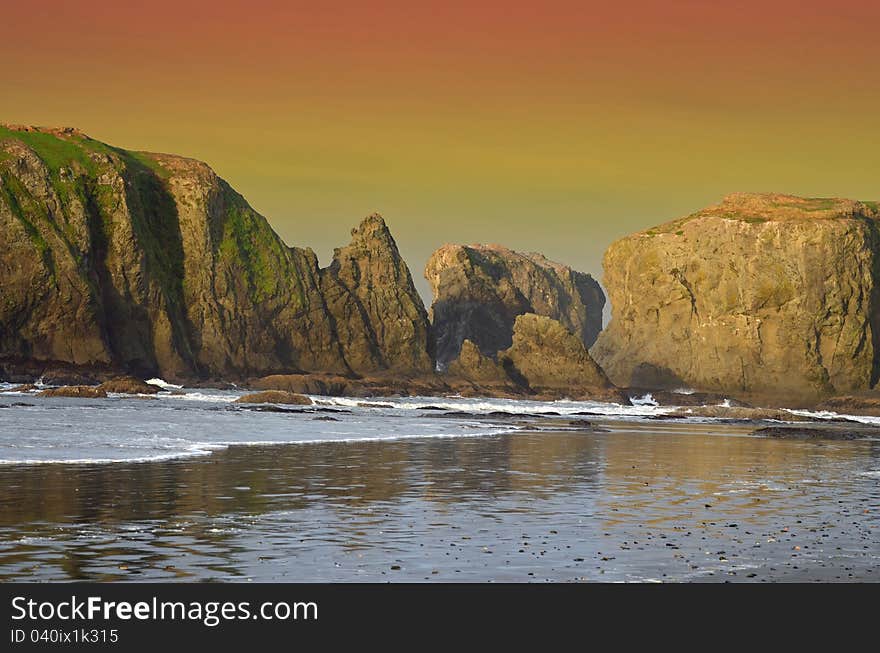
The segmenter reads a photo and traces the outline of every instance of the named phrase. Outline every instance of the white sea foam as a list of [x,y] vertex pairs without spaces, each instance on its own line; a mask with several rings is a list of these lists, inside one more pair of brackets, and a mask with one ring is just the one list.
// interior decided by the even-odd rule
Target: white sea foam
[[213,403],[229,403],[233,402],[243,394],[239,392],[227,391],[213,391],[209,390],[203,391],[188,390],[182,393],[163,394],[157,395],[157,398],[178,401],[193,401]]
[[152,385],[154,385],[166,390],[175,389],[181,389],[184,387],[181,385],[177,385],[166,382],[165,379],[157,378],[146,379],[145,383]]
[[448,397],[384,397],[373,399],[313,396],[310,398],[323,405],[354,408],[363,403],[376,403],[389,404],[396,411],[421,411],[430,408],[478,414],[501,412],[516,414],[548,414],[571,415],[579,413],[588,413],[612,417],[636,417],[663,414],[673,411],[675,407],[659,407],[653,404],[636,404],[631,406],[593,401],[574,401],[570,400],[542,401],[507,399]]
[[[590,401],[531,401],[527,400],[453,397],[388,397],[366,398],[311,396],[316,403],[332,410],[332,420],[325,420],[312,408],[296,406],[282,412],[250,411],[228,405],[244,393],[237,390],[171,388],[156,395],[157,401],[128,400],[123,396],[105,400],[66,399],[34,402],[32,407],[0,409],[0,464],[145,462],[207,455],[230,446],[367,442],[421,438],[450,438],[490,436],[519,429],[522,425],[511,425],[502,415],[495,419],[492,413],[566,418],[580,414],[601,416],[603,420],[636,421],[675,411],[675,406],[657,406],[649,394],[628,406]],[[831,419],[838,414],[791,411]],[[880,423],[880,418],[852,418],[867,423]],[[437,419],[443,412],[461,413]],[[15,386],[3,384],[0,393]],[[694,421],[714,422],[711,417]],[[542,423],[544,429],[557,428]],[[156,386],[162,379],[151,379]]]
[[206,390],[180,395],[192,401],[175,402],[169,394],[164,401],[86,400],[66,399],[61,402],[40,402],[25,411],[15,408],[0,411],[0,465],[18,464],[148,462],[207,455],[230,446],[289,445],[335,442],[339,443],[424,438],[478,437],[507,432],[517,427],[465,418],[437,418],[414,410],[384,409],[376,412],[363,408],[340,409],[333,414],[334,420],[315,419],[323,416],[311,410],[300,408],[282,412],[263,412],[222,409],[217,402],[229,403],[239,394],[234,392]]
[[795,409],[789,411],[794,414],[824,420],[838,420],[842,419],[867,424],[880,425],[880,417],[876,416],[863,416],[838,413],[831,411],[815,411]]

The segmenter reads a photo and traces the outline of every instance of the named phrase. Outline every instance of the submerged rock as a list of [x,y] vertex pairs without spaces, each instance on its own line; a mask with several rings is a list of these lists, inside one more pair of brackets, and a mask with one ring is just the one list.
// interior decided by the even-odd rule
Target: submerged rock
[[816,410],[834,412],[854,415],[875,416],[880,416],[880,396],[843,396],[833,397],[825,400],[816,405]]
[[431,285],[434,298],[431,310],[438,365],[444,367],[458,356],[463,342],[470,339],[484,355],[494,357],[496,353],[512,344],[514,322],[519,314],[532,313],[556,319],[579,338],[586,347],[591,346],[600,330],[605,297],[597,282],[590,276],[549,260],[539,254],[522,254],[497,245],[445,245],[433,253],[425,268],[425,276]]
[[96,386],[81,386],[64,386],[57,388],[46,389],[38,393],[37,396],[42,397],[61,397],[84,398],[106,398],[108,393]]
[[735,194],[716,205],[686,217],[618,240],[609,247],[604,257],[605,283],[613,307],[612,320],[591,351],[613,381],[626,386],[674,388],[683,387],[725,392],[747,392],[812,399],[836,393],[869,388],[875,383],[878,370],[880,246],[877,223],[880,214],[875,204],[841,199],[807,199],[790,196]]
[[302,395],[290,392],[275,390],[269,390],[245,395],[236,399],[234,403],[264,403],[281,404],[310,405],[313,403],[310,398]]
[[880,439],[880,428],[860,426],[861,427],[827,428],[779,427],[762,427],[754,431],[753,435],[779,439],[804,440],[841,440]]

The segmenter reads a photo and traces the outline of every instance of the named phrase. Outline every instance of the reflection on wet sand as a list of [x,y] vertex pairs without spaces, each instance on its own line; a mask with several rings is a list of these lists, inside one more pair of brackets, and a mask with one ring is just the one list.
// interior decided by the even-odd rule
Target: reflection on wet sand
[[487,437],[232,448],[204,458],[139,464],[7,466],[0,468],[0,579],[99,579],[424,580],[642,579],[653,578],[692,579],[694,575],[735,574],[746,567],[772,567],[779,578],[799,573],[805,566],[792,563],[789,542],[800,531],[808,533],[797,550],[825,580],[847,575],[836,571],[859,566],[867,581],[878,575],[878,480],[877,442],[810,443],[741,437],[749,427],[609,422],[611,433],[523,433]]

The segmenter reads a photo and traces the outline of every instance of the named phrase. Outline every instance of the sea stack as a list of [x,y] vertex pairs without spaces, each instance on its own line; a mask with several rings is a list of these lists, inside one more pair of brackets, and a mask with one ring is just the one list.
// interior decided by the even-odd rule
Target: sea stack
[[540,254],[522,254],[498,245],[445,245],[433,253],[426,266],[425,275],[433,291],[432,321],[436,342],[437,363],[443,368],[458,357],[463,341],[470,340],[485,355],[494,357],[498,351],[511,346],[516,317],[530,312],[557,320],[588,348],[593,344],[602,326],[602,313],[605,297],[598,283],[590,276],[549,260]]
[[612,320],[591,351],[598,362],[617,385],[747,392],[809,400],[838,393],[868,389],[877,382],[880,335],[878,204],[841,199],[816,199],[774,194],[735,194],[724,198],[722,202],[683,218],[620,239],[609,247],[604,258],[604,283],[612,304]]
[[370,214],[352,232],[352,240],[346,247],[335,249],[332,264],[321,272],[321,287],[347,362],[353,371],[363,374],[385,370],[402,373],[431,373],[433,369],[432,343],[427,312],[413,283],[411,275],[383,218],[378,214]]

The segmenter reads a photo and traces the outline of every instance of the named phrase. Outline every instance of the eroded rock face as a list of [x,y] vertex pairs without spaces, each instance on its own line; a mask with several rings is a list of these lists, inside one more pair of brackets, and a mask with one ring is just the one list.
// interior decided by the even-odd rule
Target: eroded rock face
[[444,378],[457,393],[466,396],[517,397],[531,395],[533,391],[521,379],[513,380],[500,362],[483,354],[476,345],[469,340],[464,340],[461,345],[459,356],[448,365]]
[[411,372],[430,372],[433,367],[432,347],[427,313],[415,287],[409,270],[402,258],[388,228],[380,214],[371,214],[352,233],[352,241],[345,247],[335,250],[331,265],[321,272],[322,290],[347,362],[353,371],[363,374],[384,370]]
[[600,330],[605,297],[597,282],[590,276],[549,260],[539,254],[522,254],[497,245],[446,245],[433,253],[426,266],[425,275],[431,286],[434,298],[431,311],[438,365],[444,367],[457,357],[463,341],[467,339],[476,344],[483,354],[490,356],[512,344],[514,322],[519,314],[534,313],[556,319],[577,336],[586,347],[591,346]]
[[0,357],[9,373],[38,361],[128,372],[142,377],[158,374],[169,380],[200,378],[244,378],[277,372],[316,371],[339,374],[386,369],[419,371],[432,368],[426,313],[387,228],[379,217],[371,216],[355,231],[352,244],[338,251],[333,266],[322,271],[312,250],[287,247],[259,214],[206,164],[182,157],[129,152],[97,142],[75,131],[0,127],[0,279]]
[[591,351],[613,382],[628,386],[673,388],[678,387],[810,398],[872,387],[876,381],[880,311],[877,282],[880,267],[877,204],[838,199],[807,199],[782,195],[729,195],[718,205],[661,226],[623,238],[610,246],[604,257],[605,283],[612,306],[612,320]]
[[628,397],[611,383],[603,371],[590,356],[582,341],[559,322],[548,317],[532,314],[526,314],[516,317],[511,347],[498,353],[498,359],[511,378],[529,387],[533,392],[555,397],[562,396],[614,401],[626,404],[630,403]]
[[492,358],[483,354],[476,345],[469,340],[464,340],[461,345],[459,356],[449,364],[447,371],[448,376],[456,377],[477,383],[501,384],[510,383],[510,378],[502,365]]

